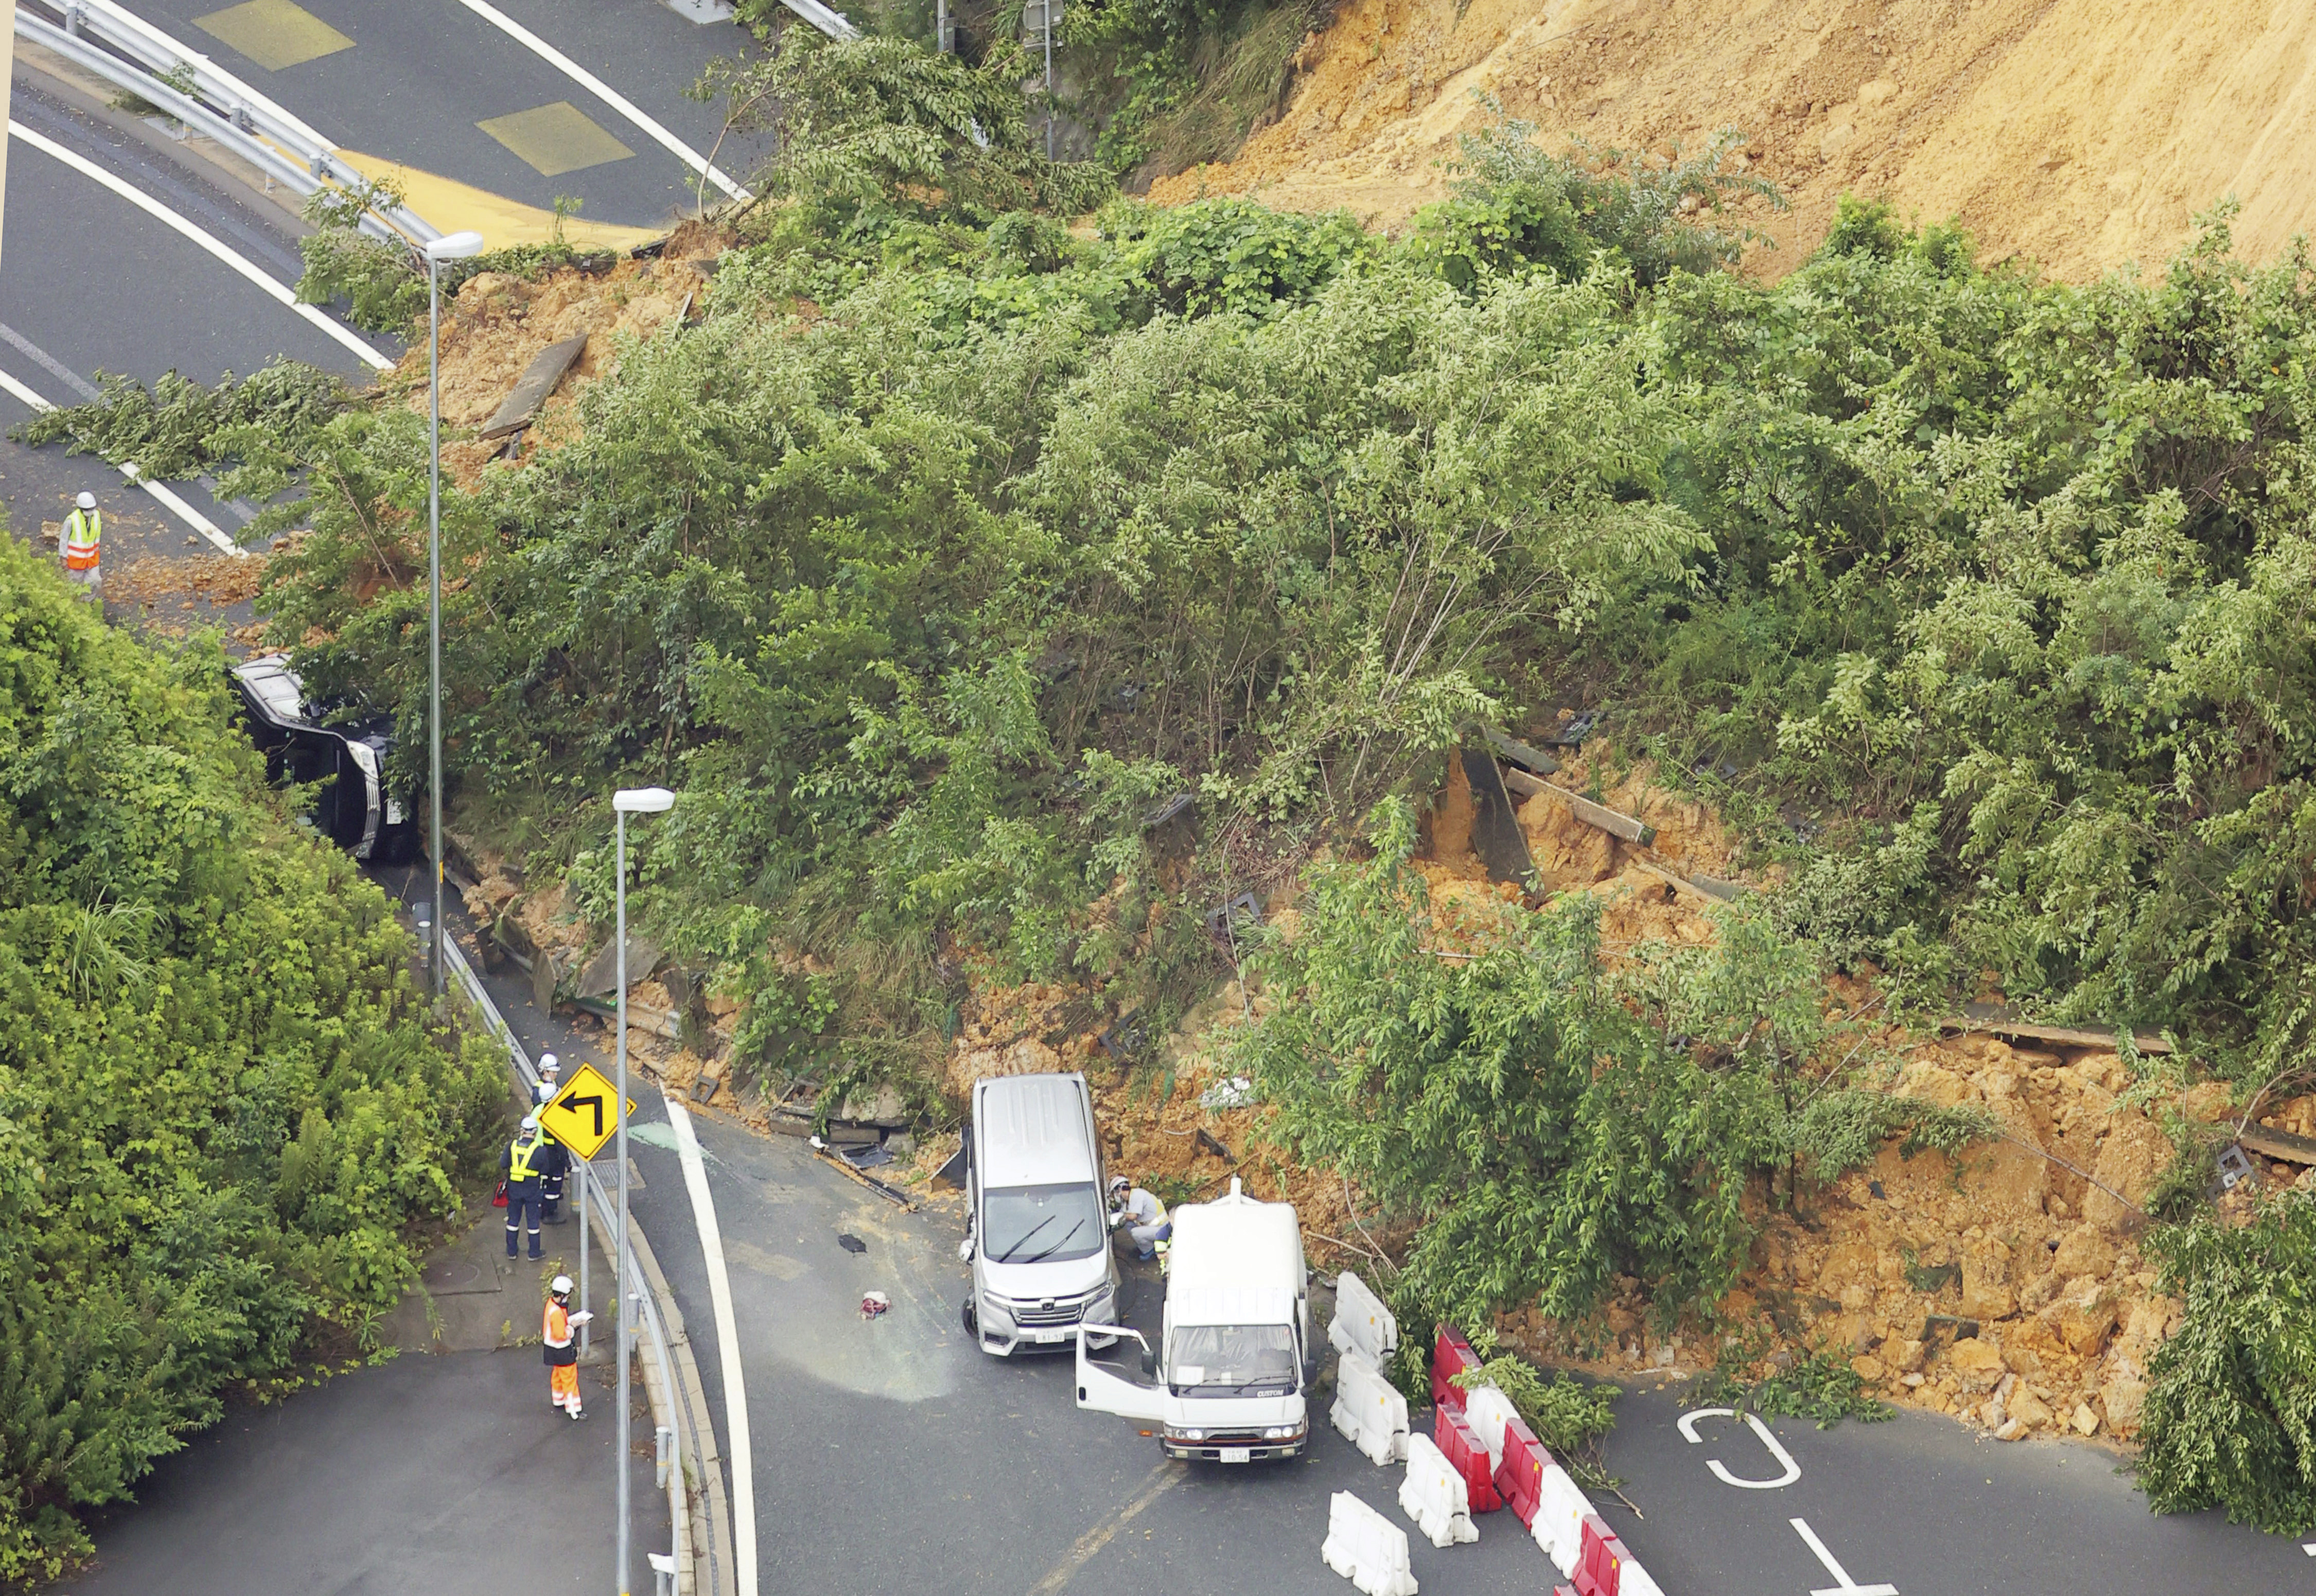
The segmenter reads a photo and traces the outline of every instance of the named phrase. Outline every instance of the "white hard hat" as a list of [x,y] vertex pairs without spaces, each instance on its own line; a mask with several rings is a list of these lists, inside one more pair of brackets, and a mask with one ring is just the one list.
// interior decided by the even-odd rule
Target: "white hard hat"
[[96,500],[92,492],[83,491],[77,495],[76,503],[79,509],[93,510],[96,508]]
[[1120,1175],[1110,1178],[1108,1189],[1112,1194],[1128,1189],[1130,1184],[1127,1177]]
[[521,1123],[521,1129],[526,1132],[535,1130],[539,1128],[539,1119],[534,1115],[526,1114]]
[[573,1289],[573,1282],[569,1276],[558,1273],[550,1283],[551,1293],[557,1296],[567,1295]]
[[559,1062],[557,1055],[551,1051],[541,1054],[539,1068],[542,1074],[559,1074]]

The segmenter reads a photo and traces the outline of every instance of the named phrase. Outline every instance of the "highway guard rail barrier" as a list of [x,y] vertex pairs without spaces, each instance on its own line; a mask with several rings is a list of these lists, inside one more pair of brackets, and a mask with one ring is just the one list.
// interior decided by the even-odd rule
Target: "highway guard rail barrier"
[[[303,199],[327,186],[360,187],[362,175],[337,156],[337,146],[238,78],[111,0],[16,0],[15,33],[148,102],[179,121],[192,134],[210,138]],[[441,235],[403,205],[374,208],[361,217],[361,230],[381,239],[422,245]]]

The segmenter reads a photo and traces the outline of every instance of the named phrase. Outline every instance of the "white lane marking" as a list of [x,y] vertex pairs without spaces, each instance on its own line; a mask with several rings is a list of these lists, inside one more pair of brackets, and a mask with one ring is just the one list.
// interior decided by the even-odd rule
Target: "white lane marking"
[[290,288],[272,277],[221,239],[85,158],[12,119],[8,124],[10,134],[121,197],[194,243],[280,303],[315,324],[375,369],[388,369],[395,364],[315,306],[298,302]]
[[[147,479],[131,462],[117,467],[130,483],[142,488],[224,553],[237,557],[246,557],[249,554],[165,484]],[[0,388],[40,413],[58,407],[7,372],[0,369]]]
[[758,1575],[752,1453],[742,1361],[726,1263],[701,1151],[688,1111],[672,1095],[663,1098],[677,1136],[679,1156],[708,1267],[709,1289],[726,1400],[735,1537],[735,1562],[740,1596],[758,1596]]
[[66,384],[85,402],[94,402],[102,396],[99,389],[8,325],[0,323],[0,341],[4,341]]
[[554,66],[733,199],[745,201],[753,196],[652,117],[567,56],[485,0],[460,0],[461,4]]
[[1901,1596],[1895,1586],[1885,1583],[1858,1585],[1803,1519],[1796,1517],[1788,1521],[1838,1583],[1834,1587],[1813,1590],[1810,1596]]
[[[1779,1477],[1769,1480],[1747,1479],[1733,1475],[1718,1459],[1707,1458],[1706,1467],[1722,1483],[1739,1488],[1760,1490],[1780,1488],[1796,1482],[1801,1476],[1800,1467],[1758,1415],[1749,1413],[1744,1415],[1745,1421],[1783,1469]],[[1706,1407],[1684,1414],[1677,1424],[1683,1437],[1694,1445],[1704,1439],[1694,1431],[1694,1421],[1707,1417],[1736,1417],[1734,1410],[1724,1407]]]

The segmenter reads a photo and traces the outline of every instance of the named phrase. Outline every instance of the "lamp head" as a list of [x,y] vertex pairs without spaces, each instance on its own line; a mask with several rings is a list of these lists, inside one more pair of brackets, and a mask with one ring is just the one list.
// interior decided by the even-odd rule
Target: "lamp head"
[[672,808],[676,795],[662,786],[637,789],[622,789],[614,793],[613,802],[615,811],[623,813],[662,813]]
[[479,232],[468,230],[448,235],[429,242],[423,246],[423,252],[430,262],[439,264],[445,262],[471,258],[484,252],[485,239]]

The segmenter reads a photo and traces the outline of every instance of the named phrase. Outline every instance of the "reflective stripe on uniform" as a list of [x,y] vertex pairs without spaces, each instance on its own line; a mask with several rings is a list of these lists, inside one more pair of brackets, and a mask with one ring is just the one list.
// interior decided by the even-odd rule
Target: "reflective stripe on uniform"
[[67,518],[61,541],[61,549],[66,568],[76,571],[90,569],[98,563],[102,528],[101,512],[84,510],[76,507]]

